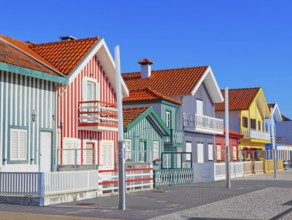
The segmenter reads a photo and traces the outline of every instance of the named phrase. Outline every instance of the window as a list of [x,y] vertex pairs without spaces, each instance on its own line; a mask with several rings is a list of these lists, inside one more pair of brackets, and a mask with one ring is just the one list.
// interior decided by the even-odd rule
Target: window
[[94,100],[100,100],[100,85],[96,80],[91,78],[85,77],[84,79],[83,77],[82,88],[82,99],[87,101]]
[[237,147],[235,146],[233,146],[233,155],[232,153],[233,157],[233,160],[237,160]]
[[[186,152],[191,153],[192,151],[192,143],[188,142],[186,144]],[[188,154],[186,156],[186,161],[190,161],[191,160],[191,156],[192,155]]]
[[248,128],[248,118],[243,116],[242,119],[242,127],[247,128]]
[[256,129],[256,119],[250,119],[251,127],[251,129]]
[[203,101],[202,100],[198,100],[197,98],[196,103],[196,109],[198,110],[195,112],[199,115],[203,115]]
[[213,149],[213,144],[208,144],[208,159],[209,161],[213,161],[214,160]]
[[125,148],[125,156],[126,160],[130,161],[132,160],[131,149],[131,141],[130,139],[126,139],[124,140]]
[[15,161],[26,161],[27,159],[27,131],[23,129],[11,129],[10,132],[10,160]]
[[204,163],[204,153],[203,149],[204,151],[203,147],[203,143],[197,143],[197,163]]
[[222,152],[221,145],[217,145],[217,150],[216,148],[217,152],[217,160],[222,160],[222,155],[221,150]]
[[261,130],[261,121],[258,121],[258,130],[262,131]]
[[171,128],[171,112],[170,111],[166,111],[165,114],[165,123],[168,128]]
[[153,160],[160,158],[159,153],[159,142],[157,141],[153,141]]
[[143,141],[141,141],[139,147],[139,162],[147,162],[146,159],[146,152],[147,154],[146,149],[146,143]]

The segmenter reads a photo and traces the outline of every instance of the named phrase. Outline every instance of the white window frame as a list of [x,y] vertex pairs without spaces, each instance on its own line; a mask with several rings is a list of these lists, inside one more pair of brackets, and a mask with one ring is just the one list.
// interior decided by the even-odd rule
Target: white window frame
[[[27,161],[28,152],[27,149],[27,130],[25,129],[17,129],[11,128],[10,131],[10,156],[9,160],[12,161]],[[12,137],[12,132],[17,132],[17,147],[16,145],[17,156],[13,157],[12,152],[12,144],[13,142]],[[22,150],[24,151],[24,155],[23,158],[20,154],[21,148],[23,145],[21,143],[20,137],[21,133],[25,134],[25,140],[23,141],[25,144]]]
[[93,149],[94,156],[93,154],[95,164],[92,165],[97,165],[98,163],[98,147],[97,142],[96,140],[92,140],[86,139],[88,140],[83,140],[83,164],[86,165],[91,165],[89,164],[88,163],[86,157],[87,151],[88,153],[87,148],[87,144],[90,143],[88,144],[93,144],[94,146],[94,151]]
[[159,155],[159,141],[153,141],[153,160],[155,160],[159,158],[160,158]]
[[[77,157],[76,162],[77,163],[76,165],[80,165],[81,163],[81,140],[77,138],[70,138],[64,137],[63,140],[63,146],[62,154],[58,154],[61,155],[62,155],[62,165],[75,165],[75,151],[77,150],[76,157]],[[59,153],[61,153],[60,151]],[[70,150],[71,149],[73,150]]]
[[96,92],[96,100],[100,100],[100,83],[95,79],[87,77],[84,77],[82,80],[82,100],[84,101],[88,101],[87,88],[87,82],[90,82],[95,84]]
[[171,112],[170,111],[166,111],[165,114],[165,123],[168,128],[171,128]]
[[216,147],[216,159],[218,160],[222,160],[222,152],[221,154],[222,150],[222,147],[219,143]]
[[204,143],[200,142],[197,142],[197,163],[204,163]]
[[[100,142],[100,168],[103,169],[114,169],[115,163],[115,158],[114,141],[110,140],[103,140],[101,141]],[[108,145],[107,152],[103,152],[104,148],[104,145]],[[107,158],[103,158],[104,154],[108,154],[108,153],[112,155],[105,155],[107,156],[111,156],[111,158]],[[104,159],[108,160],[106,161],[104,161]]]
[[132,160],[132,140],[130,139],[124,139],[125,149],[125,159],[128,160]]
[[213,161],[214,159],[214,151],[213,147],[214,145],[209,143],[208,146],[208,159],[209,161]]
[[[188,153],[192,153],[192,143],[190,142],[186,142],[186,152]],[[187,154],[186,155],[186,161],[191,161],[191,155]]]
[[235,146],[232,147],[233,153],[232,151],[233,155],[232,158],[233,156],[233,160],[238,160],[237,155],[237,147]]

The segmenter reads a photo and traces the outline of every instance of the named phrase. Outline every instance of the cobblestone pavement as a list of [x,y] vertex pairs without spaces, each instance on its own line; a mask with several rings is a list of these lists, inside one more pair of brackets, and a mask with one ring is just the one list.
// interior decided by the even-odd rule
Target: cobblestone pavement
[[[231,181],[231,189],[225,188],[225,182],[202,183],[169,187],[157,190],[138,192],[127,194],[127,210],[123,211],[118,210],[118,196],[101,197],[94,199],[46,207],[33,207],[14,205],[0,204],[0,212],[21,212],[23,216],[28,213],[63,216],[71,216],[97,218],[124,219],[206,219],[270,219],[283,213],[291,208],[292,192],[292,171],[278,172],[278,177],[275,181],[273,174],[259,174],[236,179]],[[290,213],[288,213],[280,219],[292,219]]]

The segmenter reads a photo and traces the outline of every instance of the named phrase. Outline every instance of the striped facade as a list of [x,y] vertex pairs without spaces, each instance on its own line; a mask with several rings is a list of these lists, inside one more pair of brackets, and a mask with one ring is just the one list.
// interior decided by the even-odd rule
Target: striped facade
[[[153,143],[154,141],[158,141],[159,145],[158,155],[159,159],[161,154],[164,150],[164,137],[150,121],[145,117],[137,124],[126,132],[124,132],[124,137],[125,141],[130,140],[131,142],[131,158],[133,162],[139,162],[138,157],[139,153],[143,153],[147,154],[146,161],[143,162],[148,162],[152,163],[152,161],[157,158],[153,158]],[[140,142],[144,142],[145,146],[144,150],[140,149]]]
[[[52,132],[52,136],[54,139],[55,129],[55,94],[55,83],[48,81],[12,73],[4,71],[0,71],[0,141],[1,147],[0,156],[1,160],[0,167],[0,171],[20,171],[39,171],[40,145],[40,131],[47,131]],[[9,156],[10,150],[10,133],[11,129],[22,129],[26,131],[27,136],[26,140],[27,150],[27,160],[19,162],[15,161],[11,161]],[[32,117],[34,111],[37,115],[36,122],[33,122]],[[20,162],[22,166],[18,166]]]
[[[117,149],[117,132],[105,132],[85,130],[78,128],[78,104],[80,101],[84,101],[82,93],[83,91],[82,84],[84,77],[89,78],[95,80],[99,83],[100,87],[100,101],[112,103],[116,103],[116,97],[115,92],[108,79],[101,65],[96,56],[94,56],[86,65],[83,69],[78,75],[70,84],[65,87],[60,87],[58,91],[58,105],[59,113],[58,120],[59,124],[58,133],[60,137],[57,148],[64,149],[64,138],[72,138],[80,140],[80,145],[81,153],[83,148],[86,141],[92,141],[97,142],[98,154],[97,162],[100,161],[100,141],[105,140],[109,141],[113,141],[114,145],[114,153]],[[116,164],[116,156],[114,156],[114,164]],[[61,123],[63,125],[60,127]]]

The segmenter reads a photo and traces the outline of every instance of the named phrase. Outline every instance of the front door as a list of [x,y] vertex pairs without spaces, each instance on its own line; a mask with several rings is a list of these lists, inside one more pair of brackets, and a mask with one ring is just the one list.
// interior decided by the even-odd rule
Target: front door
[[40,135],[40,172],[50,172],[51,170],[51,158],[52,140],[52,132],[41,132]]

